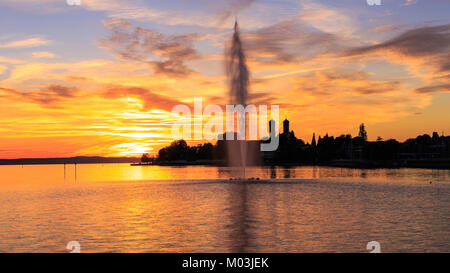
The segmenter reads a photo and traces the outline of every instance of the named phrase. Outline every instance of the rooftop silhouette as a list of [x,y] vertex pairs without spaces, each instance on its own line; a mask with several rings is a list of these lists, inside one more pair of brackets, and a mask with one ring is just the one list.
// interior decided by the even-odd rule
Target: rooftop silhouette
[[[248,141],[248,152],[254,154],[254,158],[261,158],[250,163],[250,165],[277,165],[281,164],[304,165],[327,165],[347,167],[365,167],[369,168],[384,167],[411,167],[444,168],[450,169],[450,136],[440,135],[434,131],[431,136],[426,134],[400,142],[394,139],[384,140],[378,136],[377,141],[367,141],[368,133],[364,124],[360,124],[359,135],[354,137],[349,134],[335,137],[327,135],[317,137],[314,132],[310,143],[296,137],[294,131],[289,131],[290,120],[284,119],[282,132],[273,136],[279,138],[279,146],[277,150],[272,152],[260,152],[258,144],[262,141],[270,141],[266,139],[258,141]],[[174,141],[171,145],[160,150],[157,158],[153,159],[155,163],[185,162],[190,163],[200,162],[212,164],[219,164],[228,158],[226,147],[227,143],[239,141],[220,140],[215,144],[210,143],[200,144],[196,146],[190,146],[183,140]],[[272,128],[271,121],[268,128]]]

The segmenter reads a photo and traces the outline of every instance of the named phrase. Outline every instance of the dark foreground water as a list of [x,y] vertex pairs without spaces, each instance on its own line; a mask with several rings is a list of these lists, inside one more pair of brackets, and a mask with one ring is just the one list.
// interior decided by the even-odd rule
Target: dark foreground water
[[450,252],[450,170],[405,169],[389,170],[361,170],[321,167],[269,168],[251,168],[246,175],[269,180],[264,182],[241,183],[227,180],[234,175],[231,168],[193,166],[187,167],[162,167],[158,166],[132,167],[126,164],[96,164],[72,166],[53,165],[21,166],[0,166],[0,252],[64,252],[69,241],[78,241],[82,252],[368,252],[365,247],[370,240],[380,242],[382,252]]

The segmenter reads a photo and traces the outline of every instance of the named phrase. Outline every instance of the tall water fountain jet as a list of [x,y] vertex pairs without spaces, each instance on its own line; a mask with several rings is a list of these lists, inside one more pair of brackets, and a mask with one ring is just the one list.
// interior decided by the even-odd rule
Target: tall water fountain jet
[[231,47],[229,51],[229,55],[227,59],[227,73],[229,78],[230,84],[230,104],[240,104],[245,106],[247,101],[248,94],[249,76],[249,72],[246,63],[245,56],[241,40],[237,21],[235,22],[234,31]]
[[[233,105],[241,105],[245,107],[247,106],[249,79],[249,71],[246,64],[246,60],[240,36],[238,25],[236,20],[234,28],[234,33],[232,38],[231,47],[228,51],[226,58],[227,61],[226,66],[227,74],[230,86],[230,91],[229,95],[230,101],[229,103]],[[236,166],[240,167],[240,173],[245,179],[245,169],[250,155],[247,154],[248,148],[246,129],[243,131],[238,132],[244,135],[245,140],[241,140],[233,143],[229,142],[227,146],[228,162],[229,166]],[[238,128],[247,128],[247,118],[244,114],[243,118],[238,116],[236,121]]]

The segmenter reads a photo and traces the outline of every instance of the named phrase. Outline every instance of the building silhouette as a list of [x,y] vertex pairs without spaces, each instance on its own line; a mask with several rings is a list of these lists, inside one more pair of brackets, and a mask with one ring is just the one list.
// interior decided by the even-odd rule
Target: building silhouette
[[[236,135],[234,140],[226,140],[226,134],[214,145],[209,143],[190,147],[183,141],[175,141],[169,146],[160,150],[157,161],[179,161],[214,160],[218,162],[226,162],[231,155],[229,151],[239,151],[240,147],[243,147],[242,142],[246,143],[247,165],[257,165],[261,164],[272,165],[282,164],[299,165],[327,165],[347,167],[362,167],[366,168],[387,167],[413,167],[450,168],[450,136],[440,135],[434,131],[431,136],[426,134],[409,139],[401,143],[394,139],[384,140],[380,137],[375,141],[368,141],[365,127],[361,126],[358,136],[353,137],[349,134],[336,137],[327,135],[317,137],[314,133],[310,144],[296,137],[294,131],[290,129],[290,121],[286,118],[283,122],[282,133],[275,132],[275,120],[269,121],[269,135],[260,140],[249,141],[245,140],[237,140]],[[272,138],[278,138],[279,146],[276,151],[260,152],[260,144],[270,142]]]
[[283,122],[283,132],[284,134],[288,134],[289,132],[289,120],[287,120],[287,117]]

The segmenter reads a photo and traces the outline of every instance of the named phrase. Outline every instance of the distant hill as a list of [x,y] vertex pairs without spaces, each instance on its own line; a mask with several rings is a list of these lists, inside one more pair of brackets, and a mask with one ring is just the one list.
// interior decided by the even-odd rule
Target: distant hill
[[130,157],[99,157],[77,156],[79,157],[61,158],[31,158],[9,159],[0,159],[0,165],[16,165],[47,164],[75,164],[73,163],[82,164],[107,163],[135,163],[140,162],[140,158]]

